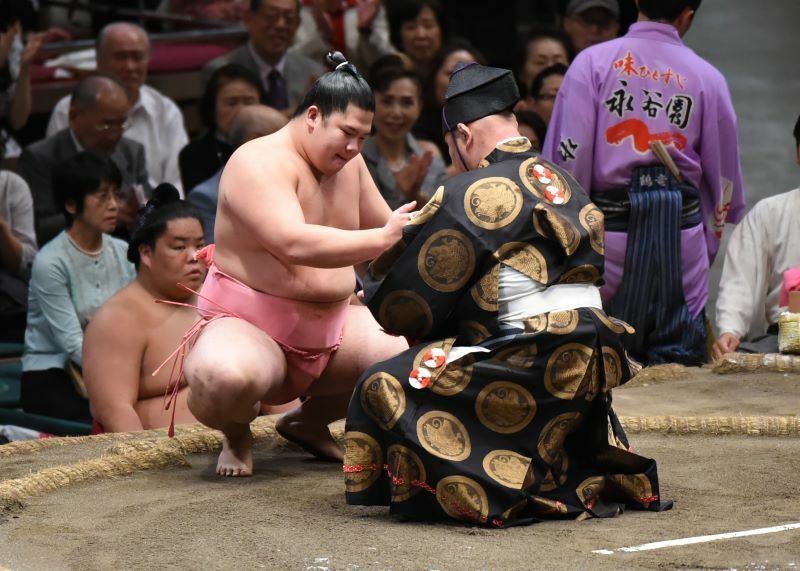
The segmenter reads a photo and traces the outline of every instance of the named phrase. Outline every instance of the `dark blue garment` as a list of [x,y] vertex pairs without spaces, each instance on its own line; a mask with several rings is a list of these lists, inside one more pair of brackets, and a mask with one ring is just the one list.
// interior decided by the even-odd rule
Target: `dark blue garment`
[[636,167],[629,190],[630,206],[626,255],[622,282],[614,298],[609,305],[609,314],[629,323],[636,329],[636,333],[628,338],[630,345],[628,349],[632,356],[646,364],[673,363],[698,366],[707,361],[707,348],[705,315],[703,311],[693,318],[684,299],[681,264],[681,236],[683,196],[697,191],[679,183],[664,166]]

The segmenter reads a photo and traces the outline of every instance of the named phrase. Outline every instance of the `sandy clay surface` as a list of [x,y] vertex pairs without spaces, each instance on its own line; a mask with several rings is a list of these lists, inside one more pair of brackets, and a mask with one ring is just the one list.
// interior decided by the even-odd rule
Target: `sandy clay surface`
[[[665,540],[754,529],[800,522],[797,494],[800,484],[800,438],[686,436],[639,434],[630,436],[637,452],[658,459],[663,484],[662,495],[675,501],[675,509],[662,513],[627,512],[620,517],[606,520],[551,522],[504,530],[487,530],[465,526],[403,523],[390,518],[385,509],[345,506],[341,473],[338,466],[308,460],[303,454],[274,449],[267,443],[258,443],[254,478],[224,480],[214,474],[215,454],[192,455],[191,467],[142,472],[126,477],[80,484],[29,500],[23,510],[0,514],[0,567],[23,570],[58,569],[302,569],[632,569],[677,568],[796,569],[800,562],[800,529],[762,535],[638,552],[624,552],[617,549]],[[687,379],[621,388],[614,395],[619,414],[630,416],[681,415],[794,415],[800,404],[798,377],[777,374],[718,376],[697,370]],[[84,445],[0,460],[0,479],[16,477],[41,468],[99,455],[106,445]],[[612,554],[592,553],[603,548]]]

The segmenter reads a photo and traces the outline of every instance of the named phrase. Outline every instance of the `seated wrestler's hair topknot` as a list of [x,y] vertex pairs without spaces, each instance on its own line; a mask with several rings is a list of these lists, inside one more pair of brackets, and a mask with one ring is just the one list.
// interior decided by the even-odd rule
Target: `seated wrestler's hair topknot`
[[140,261],[139,245],[146,244],[155,249],[155,243],[166,231],[168,223],[172,220],[186,218],[196,218],[203,228],[203,221],[199,212],[188,203],[180,199],[180,194],[176,187],[169,183],[161,183],[153,192],[152,196],[145,206],[139,211],[136,227],[132,234],[127,251],[127,258],[138,270]]
[[363,78],[354,65],[348,62],[341,52],[335,51],[327,53],[326,60],[333,70],[322,75],[314,84],[308,92],[292,116],[294,118],[303,115],[310,106],[314,105],[319,108],[323,119],[335,112],[344,113],[350,104],[367,111],[374,112],[375,108],[375,101],[373,93],[367,81]]

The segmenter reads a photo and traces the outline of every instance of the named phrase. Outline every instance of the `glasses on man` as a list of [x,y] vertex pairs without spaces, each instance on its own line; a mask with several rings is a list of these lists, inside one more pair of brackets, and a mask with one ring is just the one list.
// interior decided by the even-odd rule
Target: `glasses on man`
[[126,121],[122,123],[112,123],[106,122],[99,124],[93,126],[96,132],[104,134],[109,133],[118,133],[123,132],[129,128],[131,124],[130,121]]
[[276,25],[280,19],[283,19],[286,25],[290,27],[293,27],[299,23],[299,15],[294,11],[282,11],[271,9],[266,9],[259,13],[259,15],[264,22],[269,25]]

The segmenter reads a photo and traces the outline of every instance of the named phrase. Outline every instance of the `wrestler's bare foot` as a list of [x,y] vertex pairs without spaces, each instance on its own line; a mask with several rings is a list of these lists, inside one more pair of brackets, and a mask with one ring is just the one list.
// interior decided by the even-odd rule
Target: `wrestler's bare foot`
[[298,408],[282,416],[276,424],[276,430],[284,438],[300,446],[305,450],[319,459],[334,462],[343,462],[343,450],[333,438],[327,426],[318,421],[310,422],[304,417],[302,408]]
[[240,477],[251,476],[253,472],[252,443],[253,439],[248,425],[236,425],[235,428],[224,430],[222,450],[219,456],[216,472],[221,476]]

